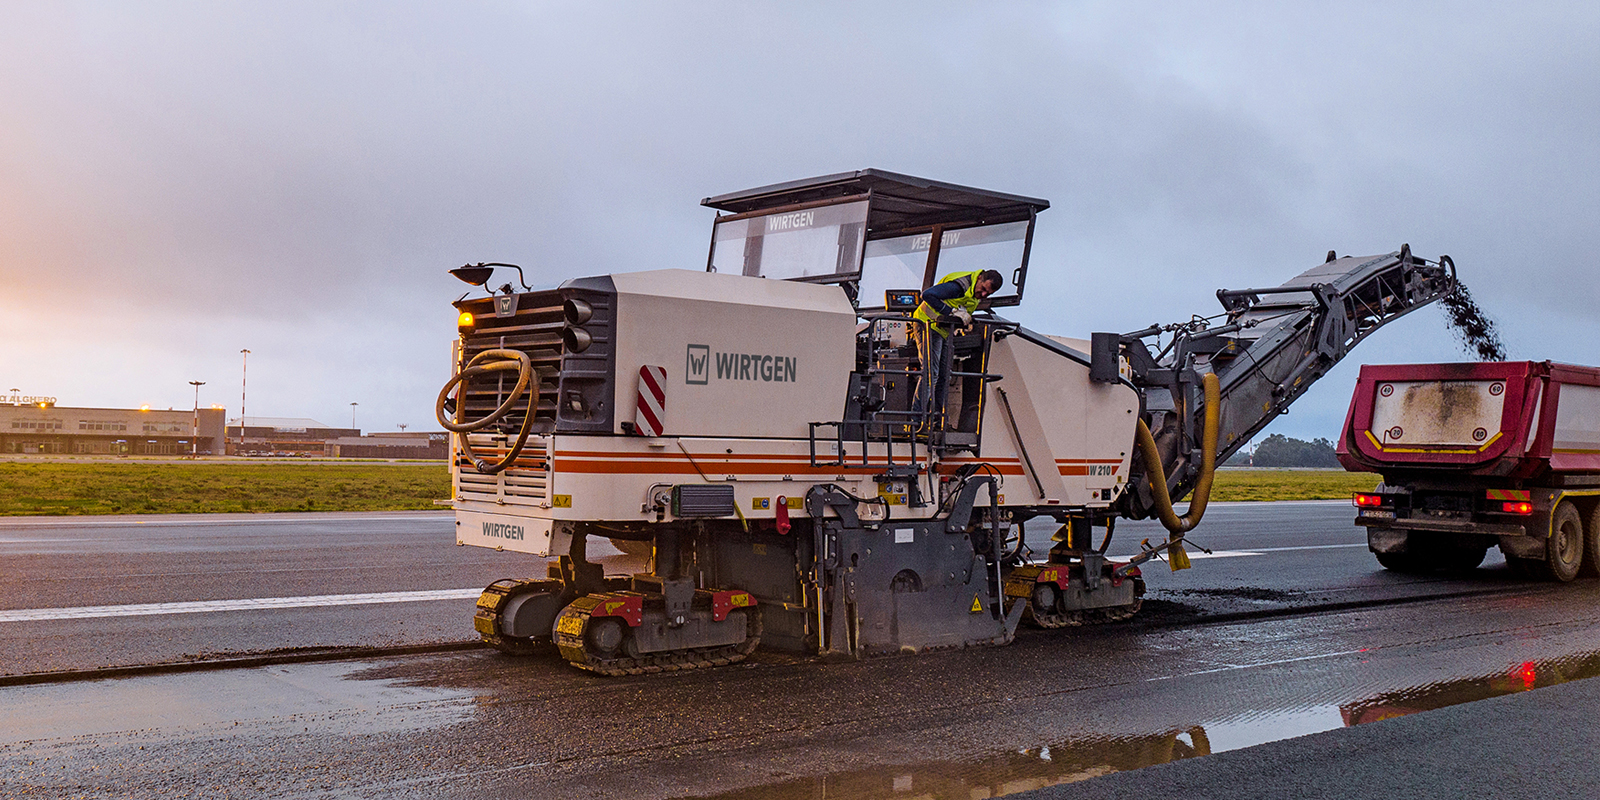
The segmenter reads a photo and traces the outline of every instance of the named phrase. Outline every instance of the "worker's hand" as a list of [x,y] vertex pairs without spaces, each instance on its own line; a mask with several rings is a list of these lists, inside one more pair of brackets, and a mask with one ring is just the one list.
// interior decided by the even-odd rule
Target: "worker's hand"
[[963,309],[956,309],[953,313],[955,317],[961,321],[958,327],[964,329],[970,327],[972,322],[972,317],[971,313]]

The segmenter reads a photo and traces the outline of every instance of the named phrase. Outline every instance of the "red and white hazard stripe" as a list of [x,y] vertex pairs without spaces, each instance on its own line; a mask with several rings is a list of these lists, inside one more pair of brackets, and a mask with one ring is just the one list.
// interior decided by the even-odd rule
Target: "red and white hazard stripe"
[[662,436],[665,415],[665,399],[666,369],[658,366],[645,365],[640,367],[635,420],[636,428],[641,436]]

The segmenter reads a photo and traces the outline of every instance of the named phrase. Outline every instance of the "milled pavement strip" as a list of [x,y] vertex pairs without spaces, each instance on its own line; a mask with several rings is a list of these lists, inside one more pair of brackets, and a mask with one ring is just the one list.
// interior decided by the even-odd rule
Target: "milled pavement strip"
[[[482,589],[449,589],[443,590],[411,591],[204,601],[196,601],[39,609],[0,610],[0,623],[194,613],[201,613],[341,605],[353,605],[462,599],[475,599],[481,595]],[[1189,554],[1191,559],[1245,557],[1258,556],[1273,552],[1354,547],[1365,547],[1365,543],[1271,548],[1238,551],[1220,550],[1209,553],[1197,552]]]
[[27,609],[0,611],[0,623],[133,616],[312,607],[467,599],[475,599],[483,593],[481,588],[457,589],[267,598],[75,607],[47,609]]
[[[407,646],[318,648],[236,655],[221,658],[139,665],[131,665],[38,673],[0,674],[0,687],[45,684],[140,676],[247,668],[275,665],[337,661],[480,650],[487,647],[480,639]],[[1226,614],[1181,621],[1131,622],[1130,628],[1146,630],[1230,623],[1243,621],[1341,612],[1386,606],[1417,604],[1465,597],[1515,593],[1515,590],[1497,589],[1448,593],[1441,595],[1378,599],[1292,608],[1275,609]],[[1228,665],[1234,668],[1245,668],[1251,665]]]

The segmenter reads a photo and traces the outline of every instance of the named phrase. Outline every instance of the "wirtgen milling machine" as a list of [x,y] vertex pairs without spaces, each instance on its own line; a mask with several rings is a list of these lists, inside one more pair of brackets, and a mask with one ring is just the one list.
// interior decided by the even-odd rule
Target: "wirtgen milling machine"
[[[551,638],[572,664],[607,675],[690,668],[739,661],[759,644],[795,652],[860,656],[1010,642],[1022,619],[1047,628],[1125,619],[1138,610],[1144,588],[1137,564],[1166,549],[1181,564],[1181,536],[1202,514],[1213,466],[1251,438],[1364,337],[1386,322],[1454,290],[1453,264],[1416,259],[1408,252],[1329,259],[1278,288],[1217,292],[1224,311],[1216,317],[1079,340],[1041,334],[985,312],[949,341],[946,397],[919,401],[921,324],[912,317],[922,291],[947,274],[998,269],[1007,282],[984,306],[997,309],[1022,302],[1035,219],[1048,202],[866,169],[709,198],[702,204],[719,210],[704,271],[658,270],[576,279],[553,289],[461,298],[455,376],[438,397],[440,421],[456,432],[452,471],[459,543],[560,558],[544,579],[496,581],[480,598],[475,625],[486,641],[511,653]],[[1173,537],[1126,564],[1105,557],[1116,518],[1160,516]],[[649,573],[609,577],[585,556],[591,536],[652,548]],[[1040,516],[1060,524],[1055,546],[1040,558],[1021,544],[1022,523]],[[467,282],[483,286],[496,264],[453,270]],[[1194,490],[1190,512],[1179,518],[1170,503]]]

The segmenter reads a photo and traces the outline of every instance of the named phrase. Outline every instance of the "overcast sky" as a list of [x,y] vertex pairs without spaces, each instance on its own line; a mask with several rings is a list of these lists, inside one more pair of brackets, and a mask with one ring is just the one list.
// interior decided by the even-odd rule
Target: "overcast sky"
[[[835,3],[81,3],[0,1],[0,391],[57,396],[62,406],[189,407],[199,379],[202,405],[240,406],[240,349],[250,348],[248,414],[320,419],[367,430],[430,429],[434,395],[447,376],[458,283],[444,271],[469,261],[519,262],[539,287],[582,275],[670,267],[703,269],[713,212],[697,205],[703,196],[868,166],[1051,200],[1039,221],[1025,302],[1012,316],[1041,331],[1079,337],[1216,313],[1215,289],[1279,284],[1325,255],[1388,253],[1407,241],[1421,255],[1447,254],[1502,330],[1512,357],[1600,364],[1597,316],[1600,191],[1600,6],[1592,3]],[[1268,430],[1302,438],[1336,437],[1359,363],[1466,359],[1431,307],[1380,330]]]

